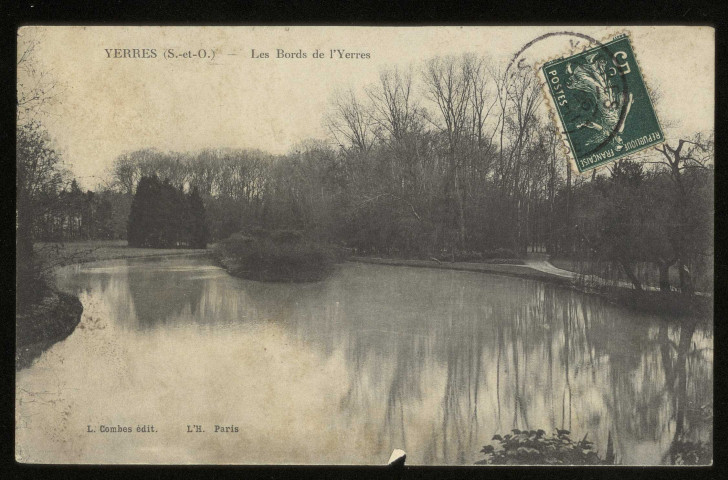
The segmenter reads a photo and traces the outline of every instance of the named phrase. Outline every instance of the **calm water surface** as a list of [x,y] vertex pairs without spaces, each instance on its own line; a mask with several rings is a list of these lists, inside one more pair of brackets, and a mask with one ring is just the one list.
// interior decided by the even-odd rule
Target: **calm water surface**
[[[679,423],[695,439],[706,437],[708,428],[701,423],[700,407],[712,398],[713,335],[709,328],[698,326],[694,332],[674,321],[640,314],[564,288],[528,280],[466,272],[345,263],[328,281],[314,284],[267,284],[233,278],[203,257],[171,257],[101,262],[66,268],[57,275],[60,288],[80,295],[85,311],[76,332],[44,353],[32,366],[17,373],[17,459],[30,462],[111,463],[336,463],[340,464],[385,463],[394,447],[406,450],[409,464],[471,464],[483,457],[479,452],[495,433],[507,433],[512,429],[566,428],[579,440],[587,434],[603,455],[610,433],[618,459],[623,464],[661,464]],[[98,433],[99,426],[131,426],[134,433]],[[214,432],[215,425],[237,427],[237,432]],[[140,425],[154,425],[155,433],[136,433]],[[188,426],[200,425],[205,433],[188,433]]]

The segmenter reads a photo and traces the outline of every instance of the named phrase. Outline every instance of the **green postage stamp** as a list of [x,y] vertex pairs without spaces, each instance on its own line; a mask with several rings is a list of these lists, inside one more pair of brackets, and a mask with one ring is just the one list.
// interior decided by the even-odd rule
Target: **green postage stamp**
[[579,172],[584,172],[657,144],[664,142],[663,133],[639,68],[628,35],[622,34],[608,42],[567,57],[547,62],[542,67],[552,102],[561,124],[563,137]]

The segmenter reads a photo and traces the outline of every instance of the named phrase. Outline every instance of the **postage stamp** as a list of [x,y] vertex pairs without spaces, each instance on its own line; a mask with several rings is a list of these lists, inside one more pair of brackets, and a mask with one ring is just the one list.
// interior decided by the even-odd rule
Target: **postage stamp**
[[546,81],[550,99],[558,117],[563,138],[576,168],[582,173],[663,142],[664,136],[628,36],[623,34],[608,42],[567,57],[546,62],[541,68]]

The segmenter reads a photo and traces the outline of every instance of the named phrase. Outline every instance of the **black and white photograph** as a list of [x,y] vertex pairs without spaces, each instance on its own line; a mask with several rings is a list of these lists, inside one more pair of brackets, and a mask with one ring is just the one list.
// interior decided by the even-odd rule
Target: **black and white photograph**
[[708,26],[116,26],[24,25],[17,30],[15,406],[15,461],[24,464],[144,465],[242,465],[589,466],[692,466],[713,464],[715,30]]

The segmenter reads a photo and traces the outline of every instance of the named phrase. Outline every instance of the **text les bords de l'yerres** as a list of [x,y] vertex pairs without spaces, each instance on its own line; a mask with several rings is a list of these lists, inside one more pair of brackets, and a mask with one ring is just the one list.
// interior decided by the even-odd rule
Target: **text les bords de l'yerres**
[[[325,50],[316,49],[311,51],[300,49],[294,51],[277,48],[274,51],[251,49],[249,58],[256,59],[312,59],[353,60],[372,59],[371,52],[353,51],[338,48]],[[188,58],[213,59],[215,55],[215,49],[167,49],[145,48],[105,48],[105,57],[109,59],[132,59],[181,58]]]

